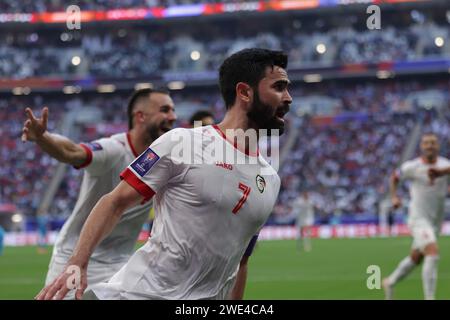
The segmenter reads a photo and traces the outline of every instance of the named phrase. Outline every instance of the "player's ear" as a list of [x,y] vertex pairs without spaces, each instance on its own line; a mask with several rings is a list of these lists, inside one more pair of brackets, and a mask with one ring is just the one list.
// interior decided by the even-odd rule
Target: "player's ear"
[[142,123],[144,119],[144,114],[141,110],[137,110],[136,112],[135,110],[135,123]]
[[248,104],[252,102],[253,96],[253,90],[249,84],[243,82],[239,82],[236,86],[236,97],[241,101]]

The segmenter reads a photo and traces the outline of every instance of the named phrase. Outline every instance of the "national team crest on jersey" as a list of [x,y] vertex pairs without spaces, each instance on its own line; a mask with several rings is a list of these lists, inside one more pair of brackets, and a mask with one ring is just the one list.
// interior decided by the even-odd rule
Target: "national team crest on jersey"
[[86,143],[86,147],[87,145],[89,149],[90,148],[93,151],[103,150],[103,148],[99,143],[95,142],[89,142],[91,143]]
[[145,152],[138,157],[131,165],[131,166],[142,178],[147,173],[160,158],[152,149],[148,148]]
[[263,193],[265,189],[266,185],[265,179],[262,176],[258,175],[256,177],[256,183],[257,189],[261,192],[259,193]]

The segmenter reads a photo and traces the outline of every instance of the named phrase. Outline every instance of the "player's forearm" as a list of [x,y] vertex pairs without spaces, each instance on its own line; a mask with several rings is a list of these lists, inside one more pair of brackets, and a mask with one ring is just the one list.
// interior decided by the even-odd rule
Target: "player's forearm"
[[48,154],[52,157],[61,162],[67,163],[75,166],[80,165],[85,161],[87,156],[84,150],[78,145],[73,142],[69,139],[61,135],[50,133],[47,130],[43,135],[36,140],[36,142],[42,150]]
[[392,176],[390,180],[390,194],[391,198],[396,197],[397,195],[398,184],[399,182],[397,177],[393,176]]
[[83,267],[87,267],[89,259],[98,243],[111,232],[119,220],[121,216],[126,209],[124,205],[115,200],[111,194],[107,194],[101,198],[93,209],[85,223],[82,230],[77,244],[72,257],[69,262],[69,264],[75,264]]
[[229,298],[232,300],[242,300],[243,298],[246,284],[247,276],[248,265],[247,260],[248,262],[248,257],[244,257],[241,261],[235,283]]

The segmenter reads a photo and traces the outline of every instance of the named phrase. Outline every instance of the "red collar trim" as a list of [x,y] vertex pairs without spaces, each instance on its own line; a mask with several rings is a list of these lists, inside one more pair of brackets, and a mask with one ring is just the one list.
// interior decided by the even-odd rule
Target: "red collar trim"
[[438,163],[437,162],[437,156],[434,161],[430,163],[431,162],[429,162],[423,157],[421,157],[421,160],[423,164],[431,164],[429,165],[434,164]]
[[127,140],[134,156],[136,157],[140,156],[139,155],[136,151],[132,143],[131,136],[129,132],[127,132],[126,137],[127,135]]
[[226,138],[226,136],[222,131],[217,125],[212,125],[212,126],[219,134],[222,138],[232,145],[237,150],[243,153],[248,156],[254,157],[258,157],[259,155],[259,149],[258,147],[255,155],[255,153],[251,153],[247,151],[243,151],[238,148],[237,143],[233,142],[232,142]]

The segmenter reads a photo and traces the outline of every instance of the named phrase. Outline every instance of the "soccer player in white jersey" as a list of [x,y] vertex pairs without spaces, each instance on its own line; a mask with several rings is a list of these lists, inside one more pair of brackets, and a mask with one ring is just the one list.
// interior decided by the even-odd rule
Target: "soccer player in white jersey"
[[[125,133],[121,133],[89,143],[76,144],[67,138],[47,131],[48,108],[44,108],[42,112],[42,118],[37,119],[30,109],[26,109],[28,119],[25,123],[23,130],[23,139],[35,142],[40,148],[59,161],[67,163],[79,168],[85,168],[81,187],[78,199],[71,215],[67,220],[59,234],[55,244],[45,284],[50,284],[63,270],[74,249],[84,223],[93,207],[102,196],[113,190],[120,181],[119,175],[122,170],[162,134],[172,129],[176,116],[174,112],[174,103],[166,91],[147,89],[142,89],[134,92],[130,99],[127,111],[129,131]],[[111,233],[101,241],[91,256],[88,271],[88,280],[90,284],[109,280],[126,262],[134,251],[136,241],[150,210],[151,202],[130,208],[122,217]],[[75,298],[73,294],[66,298]]]
[[421,138],[420,146],[421,152],[421,157],[405,162],[391,177],[391,193],[393,208],[401,207],[401,200],[397,194],[397,188],[399,181],[405,179],[410,180],[410,195],[411,199],[409,207],[408,226],[413,238],[412,249],[410,255],[404,258],[390,276],[383,280],[383,285],[387,299],[393,299],[393,287],[423,261],[422,278],[424,298],[430,300],[435,298],[438,269],[439,252],[437,241],[444,216],[444,206],[448,188],[450,168],[450,160],[439,156],[439,144],[437,136],[431,133],[426,133]]
[[311,228],[314,224],[314,205],[309,197],[309,193],[305,191],[298,197],[294,200],[293,204],[293,208],[297,215],[296,223],[297,227],[298,235],[298,246],[299,250],[303,247],[304,251],[308,252],[312,250],[311,241]]
[[[89,298],[110,299],[223,299],[228,298],[237,273],[239,264],[250,240],[262,227],[272,211],[280,186],[280,180],[276,172],[258,152],[257,142],[252,139],[243,144],[243,139],[236,139],[235,134],[249,133],[254,129],[278,129],[281,134],[284,130],[284,116],[288,111],[292,99],[288,91],[287,56],[281,52],[262,49],[245,49],[234,54],[225,60],[220,69],[220,88],[227,107],[225,118],[216,126],[209,126],[192,129],[174,129],[159,138],[126,169],[121,174],[123,181],[111,192],[103,197],[94,208],[82,230],[81,235],[67,268],[79,268],[81,276],[80,284],[76,292],[77,299],[81,297],[87,285],[86,274],[89,258],[99,241],[110,232],[127,208],[143,200],[147,201],[154,197],[155,219],[152,231],[152,236],[108,282],[94,285],[86,294]],[[63,272],[52,284],[42,289],[35,299],[61,299],[70,290],[66,283],[73,276]],[[192,154],[194,161],[187,162],[178,156]],[[193,143],[180,146],[180,137],[183,142],[185,137]],[[224,154],[233,156],[230,161]]]
[[[236,276],[235,284],[232,290],[231,290],[229,298],[232,300],[242,300],[244,295],[247,277],[248,269],[248,261],[253,251],[257,241],[259,235],[255,235],[251,240],[240,262],[239,266],[239,270]],[[199,110],[193,114],[190,118],[189,123],[191,128],[197,126],[201,126],[214,125],[215,123],[214,116],[210,111],[206,110]]]

